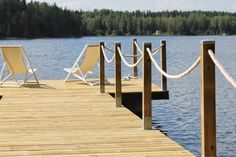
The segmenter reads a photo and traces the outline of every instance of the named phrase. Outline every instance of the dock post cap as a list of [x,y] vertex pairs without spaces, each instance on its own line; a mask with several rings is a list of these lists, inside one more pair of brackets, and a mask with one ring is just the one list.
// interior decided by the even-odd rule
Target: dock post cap
[[149,42],[147,43],[143,43],[143,45],[151,45],[153,44]]
[[201,40],[201,44],[215,44],[215,41],[213,40]]

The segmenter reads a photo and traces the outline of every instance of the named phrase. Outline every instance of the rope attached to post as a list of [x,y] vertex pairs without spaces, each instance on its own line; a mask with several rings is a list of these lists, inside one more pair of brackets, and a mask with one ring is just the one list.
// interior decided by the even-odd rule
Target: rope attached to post
[[141,49],[139,47],[137,43],[138,42],[134,42],[135,45],[139,53],[142,54],[143,53]]
[[[164,45],[165,44],[161,44],[160,46],[152,50],[152,55],[154,55],[158,53],[156,52],[160,52],[159,51]],[[135,45],[138,50],[141,54],[143,53],[141,49],[139,47],[137,43],[138,42],[134,42]]]
[[131,68],[136,67],[142,60],[143,56],[142,56],[138,59],[136,63],[132,64],[129,64],[125,59],[122,53],[120,48],[118,46],[118,51],[121,58],[125,65]]
[[152,55],[151,50],[149,49],[147,49],[147,51],[153,63],[158,71],[167,78],[172,79],[180,79],[188,75],[189,74],[199,65],[200,61],[200,55],[197,59],[187,70],[180,74],[176,75],[171,75],[162,70],[162,68],[158,65],[156,61]]
[[164,45],[165,44],[161,44],[160,46],[153,50],[152,51],[152,55],[155,55],[158,51],[159,53],[159,51]]
[[105,50],[103,45],[102,47],[103,55],[107,63],[111,63],[114,59],[115,55],[114,53],[110,60],[108,58],[106,55]]
[[125,55],[123,54],[124,57],[134,58],[135,57],[141,57],[142,55],[143,54],[137,55]]
[[106,45],[105,48],[106,49],[111,52],[114,53],[116,52],[110,48],[109,49]]
[[211,58],[214,63],[218,68],[222,74],[226,79],[227,81],[231,83],[234,88],[236,88],[236,82],[232,77],[225,69],[220,63],[216,57],[215,56],[213,52],[211,51],[213,50],[208,50],[208,52]]

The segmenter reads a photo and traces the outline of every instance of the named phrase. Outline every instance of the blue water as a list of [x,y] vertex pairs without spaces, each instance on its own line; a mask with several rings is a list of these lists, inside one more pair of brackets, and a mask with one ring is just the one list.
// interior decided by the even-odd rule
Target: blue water
[[[201,147],[200,140],[201,135],[200,132],[200,83],[199,66],[193,73],[180,80],[168,80],[168,89],[170,92],[170,99],[162,101],[153,101],[153,125],[158,129],[160,129],[173,139],[197,156],[200,156]],[[23,40],[1,40],[0,45],[9,45],[14,44],[23,45],[34,67],[38,68],[37,74],[40,79],[64,79],[66,74],[63,70],[64,67],[71,67],[77,57],[86,43],[94,44],[100,41],[105,41],[109,47],[113,48],[115,42],[122,42],[122,51],[128,54],[131,52],[131,41],[132,37],[83,37],[85,38],[57,39],[45,39]],[[172,74],[177,74],[183,71],[191,65],[199,55],[200,51],[200,41],[207,39],[216,40],[216,55],[230,74],[236,79],[236,36],[187,36],[151,37],[146,36],[142,37],[137,37],[140,48],[143,42],[151,42],[153,47],[157,47],[162,39],[167,40],[167,56],[168,72]],[[236,156],[236,91],[223,77],[218,70],[216,70],[217,96],[217,152],[219,157],[232,157]],[[106,74],[110,77],[114,76],[114,65],[106,65]],[[160,77],[156,69],[153,67],[153,79],[155,83],[160,83]],[[125,76],[131,73],[131,69],[128,69],[123,65],[122,75]],[[141,73],[141,68],[139,65],[139,70]],[[0,61],[1,66],[3,61]]]

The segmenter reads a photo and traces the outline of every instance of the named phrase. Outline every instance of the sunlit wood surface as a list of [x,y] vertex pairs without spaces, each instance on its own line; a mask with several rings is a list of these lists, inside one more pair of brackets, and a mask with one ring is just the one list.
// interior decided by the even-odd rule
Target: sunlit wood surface
[[90,86],[77,82],[70,82],[64,85],[62,80],[56,80],[52,81],[40,81],[40,87],[33,85],[34,84],[19,88],[0,88],[0,94],[4,95],[0,103],[0,157],[15,156],[29,156],[65,157],[90,156],[105,156],[109,157],[118,156],[155,156],[166,157],[177,156],[181,157],[186,156],[193,156],[192,154],[157,130],[142,130],[141,121],[137,116],[124,107],[118,108],[115,107],[115,101],[108,93],[100,94],[98,86]]

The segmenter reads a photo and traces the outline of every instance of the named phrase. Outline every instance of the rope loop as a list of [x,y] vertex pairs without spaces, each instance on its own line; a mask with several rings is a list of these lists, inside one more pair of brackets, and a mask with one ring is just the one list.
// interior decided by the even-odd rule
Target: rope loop
[[226,78],[227,81],[232,84],[233,87],[236,88],[236,82],[232,77],[225,69],[215,56],[212,50],[210,50],[209,48],[208,53],[210,56],[212,60],[217,67],[225,78]]
[[142,55],[143,54],[135,55],[125,55],[123,54],[124,57],[134,58],[135,57],[141,57]]
[[[161,44],[160,46],[152,50],[152,55],[154,55],[158,53],[156,52],[160,52],[159,51],[164,45],[165,44]],[[134,42],[135,45],[140,54],[142,54],[143,53],[141,49],[138,45],[137,42]]]
[[116,52],[112,49],[106,46],[103,47],[110,52],[114,53]]
[[118,52],[121,58],[125,65],[131,68],[136,67],[142,60],[143,56],[142,56],[138,59],[136,63],[132,64],[129,64],[125,59],[122,53],[120,48],[118,46]]
[[171,75],[162,70],[162,69],[157,63],[152,54],[151,50],[148,48],[147,47],[147,51],[153,63],[158,71],[167,78],[170,79],[180,79],[188,75],[189,74],[199,65],[200,61],[200,55],[197,59],[192,65],[193,66],[191,66],[185,71],[184,72],[177,75]]
[[107,63],[111,63],[114,59],[115,55],[115,52],[109,61],[108,57],[106,55],[104,46],[102,46],[102,49],[103,55]]
[[139,53],[142,54],[143,53],[141,49],[139,47],[136,41],[134,43]]
[[161,51],[160,50],[164,45],[165,44],[161,44],[161,45],[153,50],[152,51],[152,52],[153,57],[156,53],[157,55],[157,52]]

